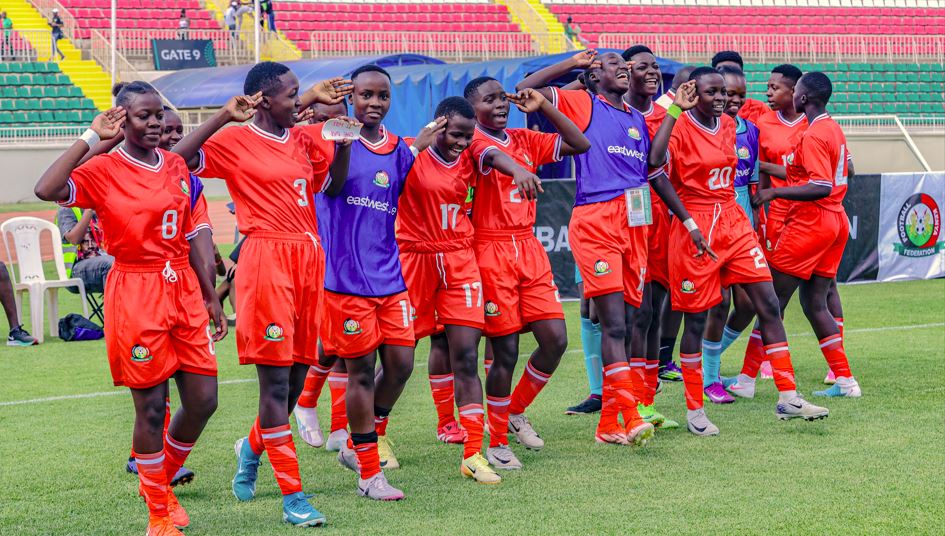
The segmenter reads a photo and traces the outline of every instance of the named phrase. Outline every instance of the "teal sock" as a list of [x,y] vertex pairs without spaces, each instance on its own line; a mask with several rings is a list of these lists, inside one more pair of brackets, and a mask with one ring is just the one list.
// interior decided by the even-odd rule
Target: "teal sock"
[[589,385],[590,393],[598,396],[602,396],[602,385],[603,381],[602,374],[601,343],[601,332],[600,325],[593,323],[590,319],[581,317],[581,336],[583,348],[585,356],[585,367]]
[[736,331],[732,329],[725,325],[723,332],[721,344],[720,354],[724,353],[730,345],[734,342],[740,337],[741,333],[740,331]]
[[717,341],[709,341],[704,338],[702,342],[703,350],[702,362],[703,366],[703,382],[705,388],[714,383],[719,381],[720,368],[721,362],[721,342]]

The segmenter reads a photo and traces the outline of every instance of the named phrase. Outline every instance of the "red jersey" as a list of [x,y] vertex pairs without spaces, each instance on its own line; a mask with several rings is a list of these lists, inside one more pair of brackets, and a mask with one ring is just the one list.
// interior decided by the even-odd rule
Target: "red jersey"
[[208,211],[208,205],[204,195],[201,194],[194,203],[192,209],[192,217],[195,232],[205,228],[206,229],[212,230],[212,225]]
[[[400,198],[397,222],[397,240],[401,247],[415,251],[442,249],[443,243],[454,243],[457,248],[469,246],[474,233],[473,226],[465,209],[470,186],[474,183],[478,170],[470,151],[466,150],[454,162],[445,162],[434,148],[430,147],[418,155],[407,177],[406,184]],[[484,169],[481,174],[488,174],[492,169]],[[404,141],[410,143],[409,138]]]
[[640,111],[646,122],[647,128],[651,142],[666,115],[667,108],[654,104],[651,100],[649,108],[647,111]]
[[792,186],[798,186],[810,183],[831,187],[831,193],[826,197],[813,202],[827,210],[835,212],[843,212],[842,202],[847,190],[848,160],[849,155],[845,136],[841,128],[826,112],[811,122],[809,128],[802,134],[798,143],[788,158],[787,173],[787,183]]
[[[766,162],[787,167],[787,157],[791,153],[799,138],[808,125],[806,116],[802,114],[792,122],[787,121],[779,111],[771,111],[759,117],[755,124],[759,130],[759,161]],[[776,199],[770,203],[769,217],[782,220],[790,204],[790,200]],[[786,180],[770,176],[771,186],[775,188],[786,186]]]
[[[536,201],[523,199],[511,177],[493,169],[490,173],[478,175],[473,202],[472,221],[475,229],[506,230],[514,230],[531,229],[536,220]],[[474,138],[470,147],[471,154],[481,169],[483,156],[491,149],[498,149],[510,157],[519,165],[534,174],[540,165],[560,161],[561,140],[559,135],[539,132],[524,128],[513,128],[504,130],[504,141],[492,136],[477,126]]]
[[715,129],[709,129],[697,121],[690,110],[680,116],[674,128],[669,142],[668,151],[671,164],[670,178],[680,198],[686,207],[706,207],[719,203],[723,204],[734,203],[735,195],[733,183],[738,159],[736,152],[736,122],[726,114],[719,117]]
[[107,251],[120,263],[151,263],[186,257],[190,254],[188,240],[196,234],[191,214],[191,202],[189,192],[189,173],[186,163],[179,155],[156,149],[158,162],[153,166],[132,157],[122,147],[111,153],[96,156],[72,172],[69,182],[71,197],[61,205],[93,209],[97,215],[105,237]]
[[226,128],[213,135],[203,146],[200,152],[200,165],[193,173],[206,177],[223,178],[236,206],[237,223],[242,233],[249,234],[256,230],[294,233],[316,233],[317,227],[312,201],[312,192],[324,190],[328,183],[328,166],[321,151],[309,135],[296,129],[286,130],[282,136],[276,136],[251,125]]
[[753,123],[757,123],[757,119],[771,111],[768,105],[758,100],[749,98],[747,98],[738,113],[738,116]]

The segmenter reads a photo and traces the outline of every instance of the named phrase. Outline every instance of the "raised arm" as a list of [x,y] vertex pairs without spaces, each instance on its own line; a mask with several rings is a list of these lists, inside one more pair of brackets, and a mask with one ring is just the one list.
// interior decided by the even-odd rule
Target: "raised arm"
[[189,168],[194,171],[199,165],[199,149],[211,136],[231,121],[242,122],[247,121],[255,115],[257,106],[261,100],[262,92],[258,92],[253,96],[237,96],[233,97],[207,121],[202,124],[192,132],[180,140],[171,151],[184,158]]
[[63,202],[68,200],[70,195],[68,180],[73,170],[78,167],[81,159],[100,140],[108,140],[118,135],[125,116],[125,110],[121,107],[116,107],[100,114],[94,119],[90,128],[49,167],[38,180],[34,188],[34,194],[40,199],[46,201]]
[[693,108],[698,100],[695,87],[695,81],[688,81],[680,86],[676,92],[674,100],[653,139],[648,158],[649,167],[658,168],[666,164],[666,154],[673,129],[679,116],[683,111]]
[[100,154],[104,154],[108,153],[120,144],[124,139],[124,133],[120,129],[118,135],[108,140],[101,141],[91,148],[81,160],[80,160],[78,165],[82,165],[91,158]]
[[336,104],[342,102],[345,96],[350,95],[353,91],[353,81],[339,77],[329,79],[324,80],[317,83],[303,93],[300,97],[301,109],[304,110],[317,103],[328,104]]
[[539,91],[529,88],[521,91],[516,94],[507,94],[509,101],[515,104],[521,111],[526,113],[541,112],[555,127],[561,138],[561,156],[569,156],[583,153],[590,149],[590,142],[572,121],[550,103]]
[[543,96],[550,99],[551,95],[550,88],[545,87],[552,81],[570,72],[575,69],[585,69],[590,66],[597,54],[596,49],[587,49],[563,61],[540,70],[530,75],[516,85],[516,91],[521,91],[525,89],[539,89]]

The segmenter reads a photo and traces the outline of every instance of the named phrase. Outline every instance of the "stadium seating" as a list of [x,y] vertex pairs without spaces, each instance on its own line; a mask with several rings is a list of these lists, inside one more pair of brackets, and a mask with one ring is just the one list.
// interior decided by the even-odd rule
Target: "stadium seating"
[[[834,94],[829,108],[835,114],[893,114],[905,116],[925,116],[945,114],[945,95],[942,88],[945,83],[945,71],[941,64],[884,64],[860,63],[821,64],[798,64],[803,71],[821,71],[827,73],[834,82]],[[770,71],[776,64],[746,64],[749,96],[765,101],[766,84]]]
[[[386,33],[392,36],[398,34],[474,34],[512,32],[521,32],[519,25],[512,22],[506,6],[492,3],[472,2],[423,3],[417,2],[383,3],[368,3],[305,1],[274,1],[277,25],[302,51],[311,50],[311,32],[343,32],[368,36]],[[391,48],[403,47],[403,43],[392,43]]]
[[[178,30],[180,10],[186,8],[191,30],[223,30],[222,26],[212,17],[211,13],[202,7],[199,0],[164,0],[160,2],[154,2],[150,0],[118,0],[117,27],[122,30],[135,29],[162,30]],[[103,30],[110,27],[110,0],[60,0],[61,4],[71,13],[78,23],[76,34],[79,39],[89,38],[91,28]]]
[[[569,15],[580,27],[583,35],[595,47],[601,33],[683,33],[706,34],[722,32],[741,34],[797,35],[802,34],[835,35],[853,34],[866,35],[945,35],[945,9],[913,8],[789,7],[647,5],[604,5],[588,3],[552,3],[545,0],[548,8],[563,23]],[[606,11],[606,16],[601,16],[602,10]]]
[[57,125],[88,125],[98,112],[92,101],[84,96],[80,88],[73,85],[69,77],[62,73],[56,63],[24,62],[0,62],[0,128],[17,127],[41,127]]

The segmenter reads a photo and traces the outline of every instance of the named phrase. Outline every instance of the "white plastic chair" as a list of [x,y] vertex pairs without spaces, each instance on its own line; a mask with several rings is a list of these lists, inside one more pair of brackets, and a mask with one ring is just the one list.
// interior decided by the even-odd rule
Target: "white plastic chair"
[[[44,339],[44,302],[46,302],[48,312],[50,335],[54,337],[58,336],[58,288],[78,287],[85,317],[89,314],[84,284],[81,279],[67,278],[63,255],[60,231],[56,225],[49,221],[32,217],[14,217],[0,224],[0,231],[7,256],[11,264],[16,258],[16,273],[11,278],[14,284],[18,315],[22,318],[22,302],[24,293],[29,293],[31,325],[32,334],[40,344]],[[49,231],[54,253],[54,259],[58,276],[58,280],[47,280],[44,272],[41,250],[41,236],[44,231]],[[17,252],[14,258],[13,251]]]

